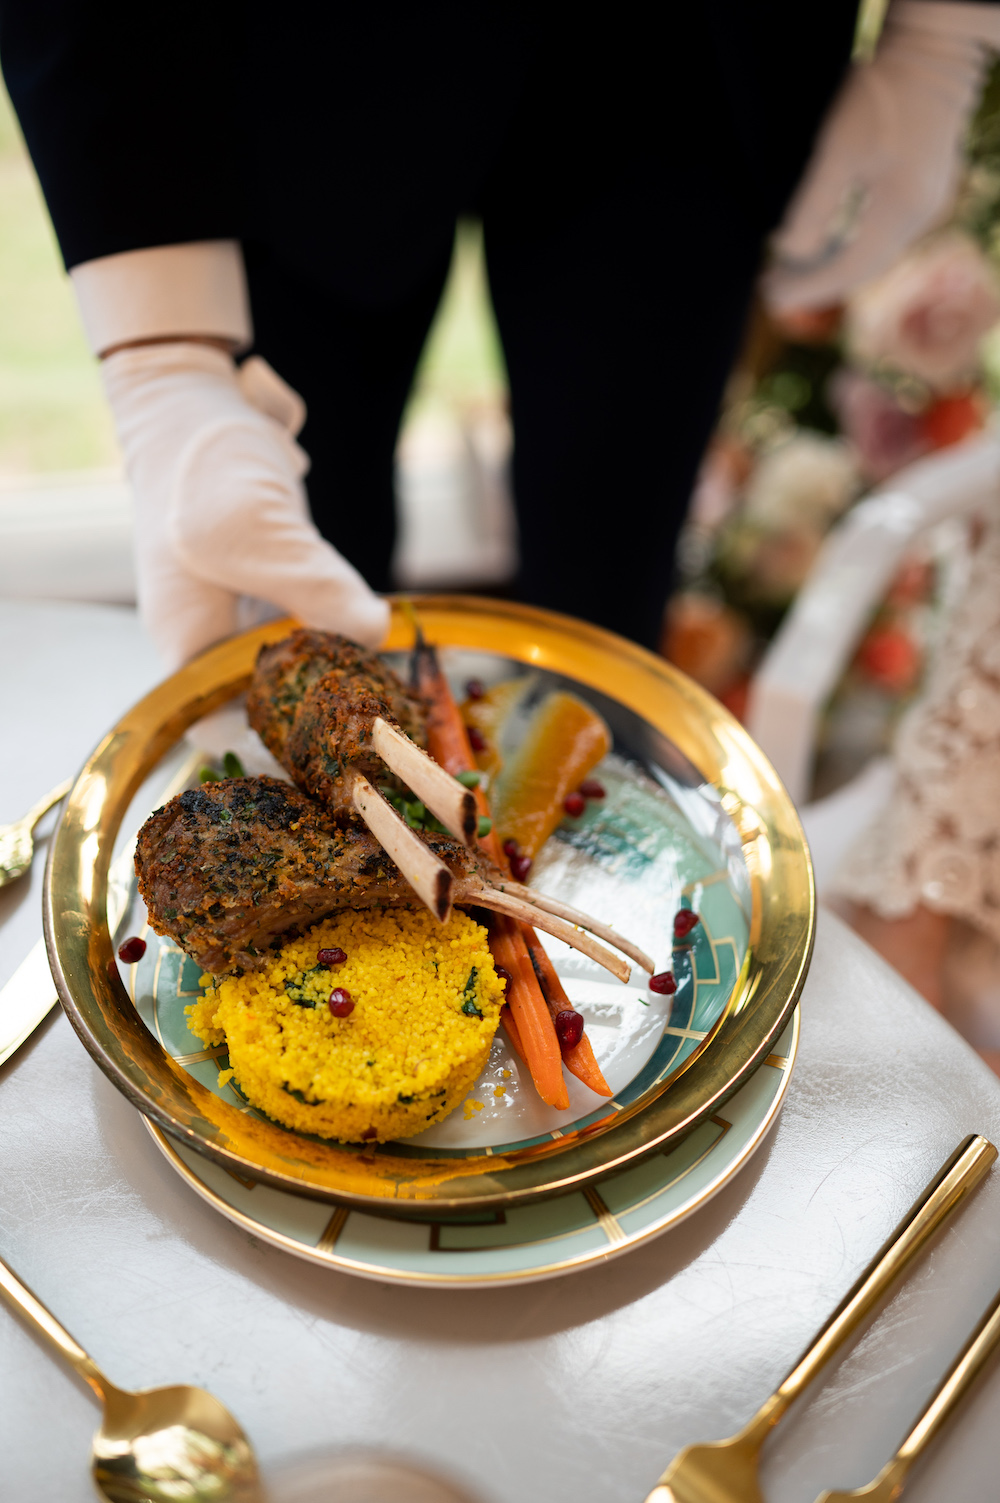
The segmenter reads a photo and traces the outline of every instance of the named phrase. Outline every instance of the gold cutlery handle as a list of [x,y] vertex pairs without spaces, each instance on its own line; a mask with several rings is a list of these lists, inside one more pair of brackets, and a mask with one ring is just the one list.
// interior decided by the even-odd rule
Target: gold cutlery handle
[[73,784],[73,779],[67,779],[51,790],[31,808],[19,823],[25,824],[30,832],[43,816],[55,804],[66,796]]
[[927,1447],[961,1401],[1000,1342],[1000,1292],[998,1294],[911,1432],[899,1447],[895,1459],[906,1464],[907,1469]]
[[775,1392],[761,1408],[742,1434],[758,1434],[761,1440],[852,1334],[924,1248],[930,1239],[965,1197],[980,1183],[997,1157],[997,1148],[981,1135],[972,1135],[962,1142],[907,1213]]
[[69,1365],[73,1367],[103,1401],[113,1388],[86,1352],[62,1326],[45,1306],[2,1259],[0,1259],[0,1297],[11,1309],[20,1314],[34,1331],[50,1343]]
[[871,1496],[876,1499],[889,1499],[897,1497],[913,1464],[931,1443],[960,1402],[1000,1343],[1000,1294],[998,1294],[908,1436],[870,1485],[852,1492],[824,1491],[815,1503],[845,1503],[848,1498]]

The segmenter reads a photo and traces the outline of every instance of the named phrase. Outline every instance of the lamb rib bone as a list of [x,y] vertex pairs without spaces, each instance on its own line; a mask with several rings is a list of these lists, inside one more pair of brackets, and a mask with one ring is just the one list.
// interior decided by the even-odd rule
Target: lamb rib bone
[[377,754],[386,764],[424,803],[455,838],[470,846],[477,842],[478,811],[475,796],[447,772],[405,734],[378,716],[372,724],[372,743]]
[[478,877],[455,877],[446,865],[419,837],[360,773],[354,773],[352,788],[352,801],[359,814],[403,876],[436,918],[444,923],[454,902],[467,903],[503,913],[551,934],[600,964],[618,979],[627,983],[631,969],[625,962],[570,923],[537,907],[533,889],[524,889],[530,895],[527,900]]
[[610,926],[602,923],[584,912],[551,896],[510,879],[493,885],[532,904],[537,908],[566,920],[571,924],[584,928],[630,957],[638,966],[649,974],[654,973],[655,965],[652,959],[636,945],[622,936]]
[[419,897],[437,919],[443,923],[450,917],[454,898],[454,877],[448,867],[423,842],[362,774],[354,773],[351,794],[354,808]]
[[[474,846],[478,815],[475,797],[403,733],[380,717],[373,722],[372,741],[375,750],[390,769],[419,796],[452,835]],[[502,884],[490,884],[490,891],[501,891],[537,909],[588,930],[623,952],[650,975],[655,969],[654,962],[644,951],[619,935],[610,927],[573,907],[511,880]],[[409,881],[409,873],[397,858],[394,851],[385,847]],[[544,929],[535,916],[522,915],[526,921]],[[481,906],[496,907],[495,903],[481,901]],[[382,838],[369,823],[377,839]],[[565,930],[558,937],[565,938]]]
[[628,982],[631,972],[626,962],[575,926],[527,901],[491,884],[475,878],[460,878],[456,884],[454,898],[458,904],[472,904],[505,914],[536,929],[540,929],[559,939],[601,965],[622,982]]

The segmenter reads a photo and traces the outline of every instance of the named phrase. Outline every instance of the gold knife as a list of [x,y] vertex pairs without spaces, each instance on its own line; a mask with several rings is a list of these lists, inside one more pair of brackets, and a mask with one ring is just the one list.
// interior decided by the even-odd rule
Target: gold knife
[[[0,992],[0,1066],[19,1047],[43,1020],[58,999],[47,958],[44,940],[40,938]],[[130,901],[134,846],[133,838],[111,865],[108,882],[109,931],[114,935]]]
[[[44,940],[40,938],[0,992],[0,1066],[7,1060],[43,1020],[58,999],[48,962]],[[111,865],[108,876],[108,924],[113,940],[131,901],[136,835],[125,844]],[[160,796],[163,803],[187,785],[196,769],[205,759],[205,753],[197,752],[186,758]]]
[[0,992],[0,1065],[4,1062],[27,1038],[46,1016],[58,999],[48,962],[44,940],[39,939]]

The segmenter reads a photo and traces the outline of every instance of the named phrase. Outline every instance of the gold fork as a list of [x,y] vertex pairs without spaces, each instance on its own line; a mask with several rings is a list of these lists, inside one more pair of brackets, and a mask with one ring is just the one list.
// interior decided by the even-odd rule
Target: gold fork
[[22,876],[31,867],[34,851],[32,833],[35,826],[46,812],[67,793],[72,785],[72,780],[66,780],[43,797],[20,819],[8,825],[0,826],[0,888]]
[[[758,1482],[759,1452],[766,1437],[788,1409],[859,1326],[893,1284],[905,1272],[941,1225],[984,1177],[997,1157],[997,1149],[983,1137],[975,1134],[963,1141],[928,1185],[773,1395],[738,1434],[722,1441],[686,1447],[673,1459],[645,1503],[765,1503]],[[894,1494],[871,1495],[883,1503]]]
[[852,1500],[866,1499],[870,1503],[893,1503],[902,1491],[911,1466],[930,1444],[970,1387],[1000,1342],[1000,1294],[998,1294],[944,1380],[910,1433],[874,1481],[859,1489],[847,1491],[824,1491],[815,1503],[848,1503]]

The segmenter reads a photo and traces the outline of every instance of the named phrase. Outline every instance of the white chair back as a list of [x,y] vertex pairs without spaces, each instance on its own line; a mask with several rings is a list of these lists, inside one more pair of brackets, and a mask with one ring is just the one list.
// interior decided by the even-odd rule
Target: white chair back
[[989,430],[910,466],[857,505],[829,535],[813,569],[768,650],[751,684],[746,726],[773,763],[795,802],[801,807],[808,796],[821,713],[888,588],[907,548],[920,533],[948,518],[993,502],[1000,490],[1000,436]]

